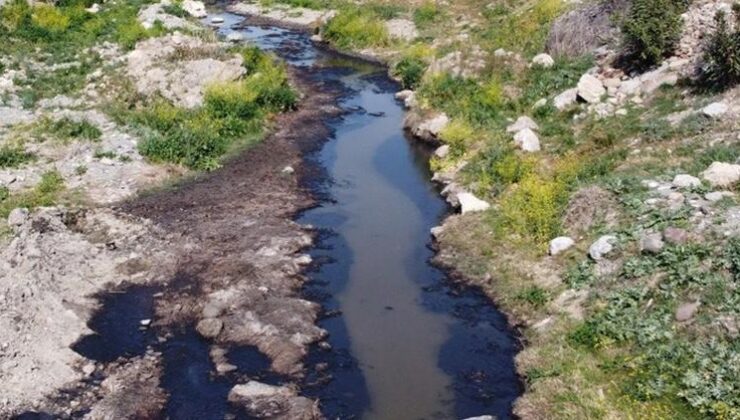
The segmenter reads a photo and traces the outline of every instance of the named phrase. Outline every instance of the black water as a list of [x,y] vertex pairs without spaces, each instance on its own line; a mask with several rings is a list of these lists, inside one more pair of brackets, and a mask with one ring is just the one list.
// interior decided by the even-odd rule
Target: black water
[[[325,175],[312,183],[318,196],[325,198],[318,207],[301,214],[299,222],[312,225],[320,232],[318,244],[311,254],[318,263],[311,273],[305,294],[325,306],[321,326],[330,332],[330,348],[316,346],[307,360],[309,370],[303,385],[303,394],[320,399],[323,412],[330,418],[409,419],[449,419],[490,414],[502,419],[511,417],[511,405],[522,390],[512,362],[518,346],[503,316],[480,292],[450,284],[443,272],[428,264],[431,256],[429,229],[437,224],[448,209],[429,180],[428,151],[403,135],[403,110],[392,96],[398,87],[386,77],[382,68],[359,60],[346,58],[314,46],[304,33],[271,27],[234,27],[242,18],[223,13],[222,34],[237,30],[259,47],[273,52],[319,81],[340,84],[344,93],[341,104],[346,116],[330,122],[335,134],[320,151],[307,157],[310,164],[321,166]],[[174,419],[216,419],[246,417],[225,401],[230,388],[248,377],[279,384],[283,379],[269,372],[269,360],[252,347],[229,348],[228,358],[239,370],[226,376],[216,376],[209,355],[209,343],[196,334],[192,325],[185,325],[160,340],[158,328],[145,328],[140,320],[153,318],[156,288],[133,286],[100,296],[103,308],[89,323],[95,333],[79,341],[73,348],[84,356],[102,362],[143,355],[154,350],[163,354],[162,387],[170,394],[164,417]]]

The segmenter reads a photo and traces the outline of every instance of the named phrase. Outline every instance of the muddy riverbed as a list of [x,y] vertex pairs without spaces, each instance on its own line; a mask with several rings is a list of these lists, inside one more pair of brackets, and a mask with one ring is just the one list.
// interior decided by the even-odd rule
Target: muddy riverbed
[[[174,255],[169,280],[149,285],[126,285],[96,297],[102,306],[87,325],[93,332],[77,341],[72,350],[96,363],[95,375],[57,397],[47,406],[74,418],[99,413],[148,418],[288,418],[447,419],[486,415],[508,418],[521,386],[513,362],[518,344],[503,315],[480,293],[451,283],[443,272],[428,263],[433,256],[429,231],[449,210],[429,179],[428,150],[403,134],[403,110],[393,97],[398,86],[386,77],[383,67],[332,52],[312,43],[305,32],[268,26],[246,26],[240,16],[226,13],[210,15],[225,19],[218,32],[225,36],[235,31],[263,49],[272,51],[290,65],[292,78],[306,96],[297,111],[278,117],[275,132],[259,145],[229,160],[221,169],[123,204],[115,211],[151,220],[172,237],[170,253]],[[121,383],[139,380],[152,397],[134,407],[100,408],[112,391],[94,391],[105,387],[106,377],[120,377]],[[69,409],[67,393],[74,393],[76,411]]]

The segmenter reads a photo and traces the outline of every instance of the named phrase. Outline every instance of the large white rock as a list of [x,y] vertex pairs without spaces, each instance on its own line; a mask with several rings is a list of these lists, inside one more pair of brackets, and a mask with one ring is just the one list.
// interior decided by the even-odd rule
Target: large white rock
[[728,105],[723,102],[716,102],[711,104],[710,104],[703,108],[702,111],[703,114],[711,118],[719,118],[723,116],[729,109]]
[[522,130],[527,129],[534,130],[538,130],[539,128],[536,122],[527,116],[521,116],[512,124],[507,127],[507,132],[512,133],[516,133]]
[[450,146],[448,145],[443,145],[441,146],[435,150],[434,155],[438,158],[442,159],[446,158],[449,154],[450,150]]
[[578,96],[588,103],[596,103],[601,102],[602,97],[606,94],[606,90],[602,82],[597,78],[589,74],[584,74],[579,81],[577,86],[578,92]]
[[610,235],[604,235],[591,245],[589,249],[589,256],[595,261],[600,261],[606,258],[607,255],[613,251],[616,244],[618,240],[616,236]]
[[437,139],[442,131],[450,122],[449,117],[443,113],[437,115],[422,122],[416,128],[414,134],[423,138],[433,139]]
[[640,76],[640,88],[643,94],[650,94],[665,85],[670,86],[676,85],[678,81],[678,75],[674,72],[669,72],[663,67],[646,73]]
[[476,197],[472,193],[466,192],[462,192],[457,194],[457,199],[460,205],[462,214],[486,211],[491,207],[489,203]]
[[539,139],[535,132],[528,128],[520,131],[514,136],[514,140],[517,147],[524,151],[529,152],[536,152],[541,150]]
[[538,66],[545,68],[549,68],[553,66],[555,63],[554,59],[548,54],[544,53],[535,56],[532,60],[532,64]]
[[556,96],[553,100],[553,103],[556,109],[562,110],[576,103],[578,94],[578,88],[573,88],[565,91]]
[[672,185],[677,188],[695,188],[701,186],[701,180],[693,176],[686,174],[677,174],[672,181]]
[[202,18],[207,16],[207,14],[204,3],[200,1],[192,0],[183,0],[182,7],[187,13],[196,18]]
[[740,165],[721,162],[713,162],[708,169],[701,173],[702,178],[706,180],[714,187],[723,187],[725,188],[730,187],[740,181]]
[[549,245],[549,254],[553,256],[557,255],[569,249],[575,245],[575,241],[571,237],[561,236],[563,237],[558,237],[552,240]]

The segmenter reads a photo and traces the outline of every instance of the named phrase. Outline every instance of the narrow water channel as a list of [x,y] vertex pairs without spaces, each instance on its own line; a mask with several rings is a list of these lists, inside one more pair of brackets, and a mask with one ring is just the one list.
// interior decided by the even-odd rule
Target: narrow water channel
[[328,355],[317,350],[310,361],[329,366],[329,379],[315,386],[307,386],[306,393],[321,400],[324,413],[331,418],[400,419],[450,419],[489,414],[501,419],[511,417],[511,404],[521,390],[514,368],[515,340],[502,315],[479,293],[452,286],[441,271],[431,266],[430,229],[438,223],[448,209],[429,178],[428,151],[403,134],[404,111],[393,97],[398,86],[388,79],[382,67],[340,56],[315,46],[304,33],[271,27],[235,26],[242,18],[222,13],[225,22],[220,30],[225,36],[234,31],[264,49],[273,51],[288,63],[313,74],[314,78],[342,84],[345,95],[341,104],[347,115],[333,123],[335,134],[319,153],[308,158],[325,170],[326,181],[314,186],[326,198],[319,207],[305,212],[298,220],[322,230],[320,245],[312,252],[315,260],[324,262],[312,274],[307,293],[323,297],[322,303],[330,316],[321,325],[330,332],[332,349]]

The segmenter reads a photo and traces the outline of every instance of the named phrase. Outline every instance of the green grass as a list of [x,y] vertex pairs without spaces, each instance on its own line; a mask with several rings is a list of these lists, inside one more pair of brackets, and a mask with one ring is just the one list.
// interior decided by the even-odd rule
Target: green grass
[[155,162],[172,162],[200,170],[211,170],[219,167],[220,158],[234,149],[252,144],[261,137],[265,120],[270,114],[284,111],[293,107],[297,99],[289,85],[284,67],[278,64],[270,57],[252,48],[246,48],[243,53],[248,74],[244,80],[212,85],[206,91],[203,105],[200,109],[189,110],[176,107],[165,100],[156,100],[150,103],[142,110],[129,113],[127,119],[140,130],[144,138],[139,147],[140,153]]
[[27,152],[20,146],[4,146],[0,148],[0,168],[7,168],[18,167],[35,159],[34,154]]
[[379,16],[369,9],[356,7],[348,8],[341,9],[338,14],[328,22],[323,31],[324,38],[340,48],[345,49],[359,49],[371,47],[381,47],[390,45],[390,38],[383,22]]
[[43,174],[39,183],[34,189],[30,191],[13,194],[8,193],[6,188],[5,192],[0,191],[0,217],[7,218],[11,211],[16,208],[25,208],[32,209],[39,207],[51,206],[55,204],[59,198],[61,193],[64,189],[64,183],[60,174],[55,171],[50,171]]
[[33,136],[38,139],[43,139],[49,136],[55,140],[65,144],[78,140],[96,142],[100,140],[102,133],[98,127],[85,120],[81,121],[75,121],[68,117],[64,117],[57,120],[47,118],[43,118],[32,127]]

